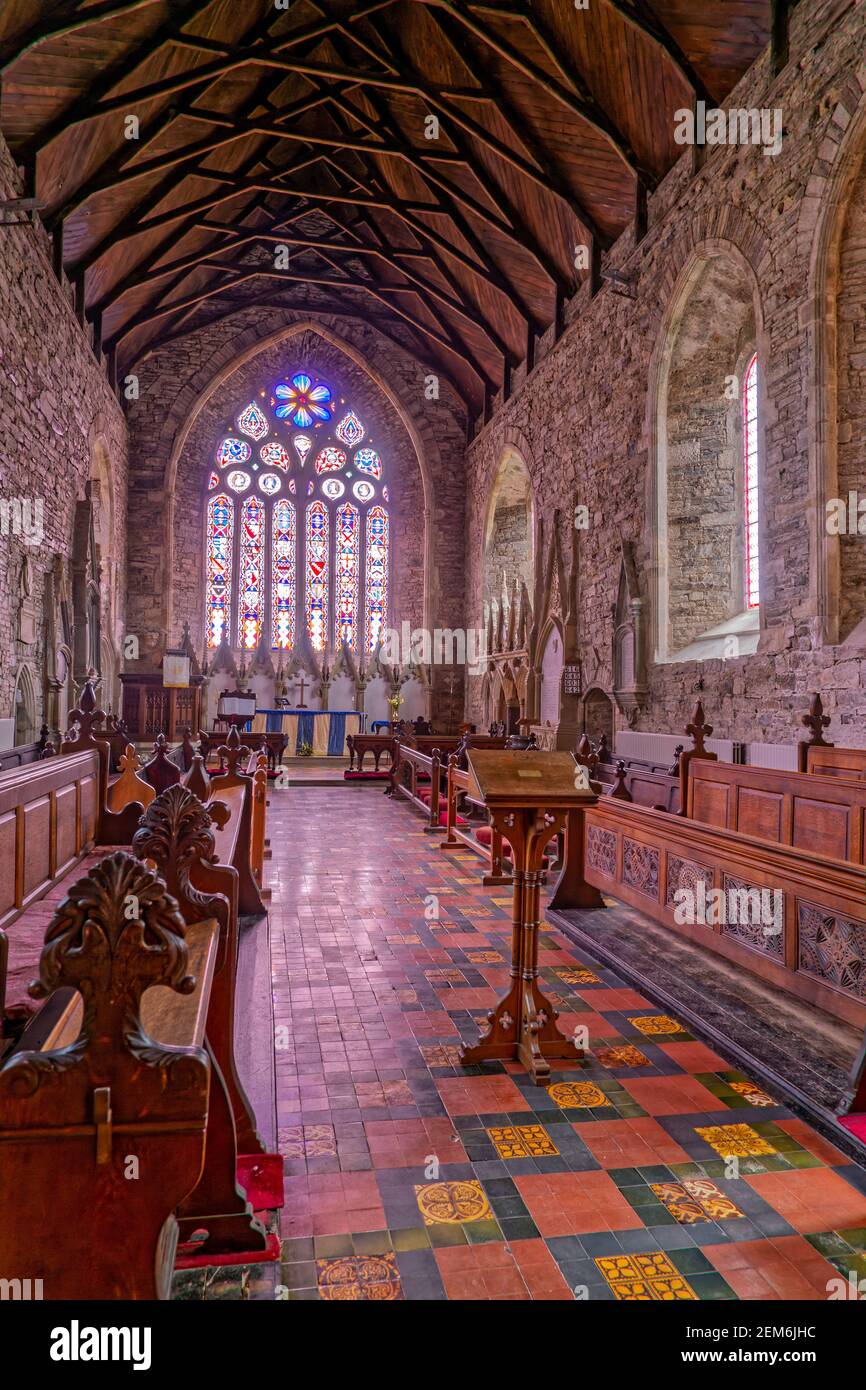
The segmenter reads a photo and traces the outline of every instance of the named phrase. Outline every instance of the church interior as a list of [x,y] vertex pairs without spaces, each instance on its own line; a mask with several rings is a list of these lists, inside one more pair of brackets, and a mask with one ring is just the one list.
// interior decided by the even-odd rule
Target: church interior
[[35,1302],[662,1301],[741,1324],[748,1304],[866,1300],[866,3],[857,0],[0,0],[0,1298]]

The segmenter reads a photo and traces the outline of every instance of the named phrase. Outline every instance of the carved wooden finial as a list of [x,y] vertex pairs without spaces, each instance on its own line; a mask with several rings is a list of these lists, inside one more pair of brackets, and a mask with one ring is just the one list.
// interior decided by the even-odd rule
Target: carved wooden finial
[[169,756],[167,741],[164,734],[160,733],[155,740],[152,757],[145,765],[143,769],[143,775],[158,793],[179,782],[181,777],[181,769]]
[[218,750],[221,768],[224,763],[230,775],[235,775],[237,771],[237,766],[244,751],[237,726],[233,725],[229,732],[225,743]]
[[694,707],[690,723],[686,727],[685,732],[692,738],[694,754],[702,755],[705,751],[705,740],[713,733],[713,727],[706,724],[702,702],[698,700]]
[[616,764],[614,785],[610,795],[613,799],[618,799],[628,801],[632,801],[632,797],[626,785],[627,774],[624,759],[619,759]]
[[87,680],[83,688],[77,708],[69,712],[68,725],[70,730],[75,723],[78,727],[78,741],[88,741],[92,734],[93,725],[102,723],[105,719],[105,712],[98,706],[93,681]]
[[819,692],[814,692],[811,697],[809,713],[801,716],[802,725],[810,731],[810,737],[804,741],[808,746],[827,747],[835,746],[823,738],[822,733],[831,723],[831,718],[823,713],[823,705]]
[[683,745],[677,745],[675,749],[673,761],[668,770],[667,776],[676,777],[679,775],[680,767],[680,757],[683,752]]
[[140,766],[140,762],[135,747],[132,743],[127,743],[124,752],[121,756],[118,763],[118,768],[121,773],[131,770],[133,772],[137,771]]
[[29,987],[32,998],[46,998],[61,986],[79,990],[84,1004],[82,1026],[74,1051],[87,1050],[93,1062],[104,1062],[108,1075],[119,1037],[127,1051],[139,1055],[156,1047],[143,1031],[140,1015],[141,996],[152,986],[163,985],[185,995],[193,991],[196,979],[188,973],[184,921],[165,884],[137,858],[121,850],[97,863],[89,875],[74,882],[48,927],[40,960],[40,978]]
[[603,732],[596,747],[597,758],[599,762],[610,762],[610,748],[607,739],[607,734]]
[[207,802],[210,792],[210,779],[206,769],[204,757],[199,753],[195,753],[192,758],[192,763],[190,768],[183,780],[183,785],[203,802]]

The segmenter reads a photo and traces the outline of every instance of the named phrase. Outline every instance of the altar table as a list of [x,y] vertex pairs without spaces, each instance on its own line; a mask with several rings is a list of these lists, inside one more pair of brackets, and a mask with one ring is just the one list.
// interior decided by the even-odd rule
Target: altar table
[[366,716],[356,711],[321,711],[294,709],[258,710],[250,722],[250,731],[256,733],[284,733],[288,738],[285,756],[297,756],[303,744],[311,745],[313,757],[344,757],[348,755],[347,737],[362,731]]

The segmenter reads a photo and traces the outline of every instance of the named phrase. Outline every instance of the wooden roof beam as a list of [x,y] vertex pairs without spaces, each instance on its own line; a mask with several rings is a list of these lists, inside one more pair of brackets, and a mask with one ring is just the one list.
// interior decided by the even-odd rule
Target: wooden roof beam
[[59,38],[103,21],[119,18],[153,5],[158,0],[106,0],[102,3],[86,9],[79,9],[75,0],[75,7],[68,5],[56,5],[54,17],[44,17],[27,29],[20,31],[0,45],[0,71],[4,70],[20,58],[46,40]]
[[[466,9],[461,9],[450,0],[427,0],[428,4],[447,13],[509,63],[574,115],[588,123],[607,139],[618,155],[634,175],[640,174],[651,180],[654,172],[644,168],[627,137],[609,114],[585,89],[585,83],[581,94],[571,91],[483,23],[476,21]],[[525,19],[525,8],[511,6],[512,12]]]
[[696,100],[702,100],[712,106],[714,101],[699,73],[672,35],[661,23],[645,0],[607,0],[608,4],[670,59],[676,67],[684,81],[692,88]]

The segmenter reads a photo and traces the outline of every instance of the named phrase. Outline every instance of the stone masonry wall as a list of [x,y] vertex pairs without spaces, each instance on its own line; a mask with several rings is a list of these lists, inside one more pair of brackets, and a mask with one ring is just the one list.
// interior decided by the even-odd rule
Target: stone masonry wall
[[[634,542],[640,586],[655,612],[654,425],[649,408],[651,381],[671,305],[699,248],[732,248],[750,267],[759,288],[764,330],[758,342],[763,377],[762,542],[762,638],[758,654],[724,661],[650,666],[650,701],[638,718],[638,728],[680,733],[700,682],[707,713],[719,736],[786,742],[797,737],[799,717],[813,688],[821,690],[836,741],[866,746],[866,651],[821,646],[822,617],[811,592],[819,526],[810,460],[815,437],[813,377],[817,337],[816,238],[855,146],[866,154],[866,9],[819,0],[793,11],[789,64],[774,79],[766,51],[730,96],[727,106],[782,108],[784,136],[780,155],[766,158],[759,147],[708,148],[701,164],[688,149],[650,199],[649,233],[636,248],[630,228],[613,249],[609,264],[635,276],[635,299],[619,294],[608,284],[591,301],[584,286],[568,308],[566,329],[557,343],[542,342],[529,381],[517,374],[514,393],[473,441],[467,453],[467,624],[480,622],[482,595],[481,531],[491,486],[506,445],[519,448],[531,473],[537,510],[550,534],[554,508],[570,520],[576,502],[589,507],[590,529],[580,535],[580,630],[585,688],[596,682],[611,690],[610,654],[621,536]],[[866,491],[866,449],[858,406],[845,471]],[[856,302],[844,305],[849,335],[866,316],[862,278]],[[468,713],[479,717],[481,678],[469,677]],[[850,278],[852,259],[862,268],[862,248],[842,267]],[[862,373],[863,341],[852,359]]]
[[[103,557],[102,631],[118,654],[124,630],[127,469],[127,434],[124,415],[73,313],[65,285],[62,289],[52,270],[48,238],[41,227],[28,223],[0,232],[0,501],[19,499],[42,504],[42,540],[29,546],[21,534],[0,533],[0,718],[11,717],[17,670],[21,662],[30,666],[38,695],[37,722],[41,723],[44,667],[44,583],[54,555],[70,556],[76,500],[83,500],[96,453],[104,452],[113,495],[107,508],[112,518],[111,555]],[[21,573],[25,552],[31,559],[38,640],[26,645],[17,639]],[[22,197],[21,181],[6,145],[0,135],[0,197]],[[115,594],[109,596],[106,575],[114,574]]]

